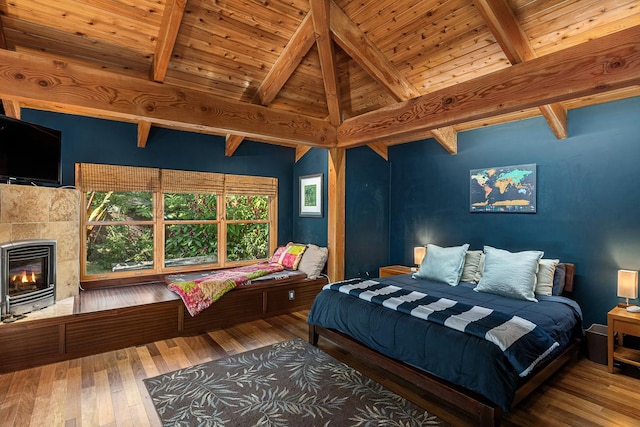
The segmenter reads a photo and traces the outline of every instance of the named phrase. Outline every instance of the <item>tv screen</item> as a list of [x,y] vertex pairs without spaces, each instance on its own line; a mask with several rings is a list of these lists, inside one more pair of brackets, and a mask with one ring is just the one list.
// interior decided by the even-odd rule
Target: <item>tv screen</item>
[[8,183],[61,184],[61,132],[56,130],[14,119],[0,115],[0,181]]

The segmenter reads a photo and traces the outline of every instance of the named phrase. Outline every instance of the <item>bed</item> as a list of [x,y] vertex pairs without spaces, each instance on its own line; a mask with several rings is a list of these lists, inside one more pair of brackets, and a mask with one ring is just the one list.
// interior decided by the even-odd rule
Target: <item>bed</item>
[[[502,413],[508,411],[541,383],[578,353],[583,332],[580,308],[575,302],[565,296],[550,295],[537,296],[537,303],[474,290],[476,283],[461,282],[455,286],[406,274],[362,281],[358,279],[326,285],[315,300],[308,318],[310,343],[317,345],[321,336],[407,380],[471,415],[481,425],[499,425]],[[416,317],[408,312],[420,311],[411,306],[403,312],[392,300],[407,295],[426,295],[434,301],[451,301],[463,312],[469,308],[490,309],[495,313],[534,324],[535,330],[554,344],[538,355],[531,357],[518,369],[511,359],[529,350],[515,351],[513,344],[502,347],[481,337],[451,327],[447,320],[435,321]],[[573,264],[559,264],[565,272],[562,284],[566,295],[573,290]],[[390,296],[376,294],[376,289],[392,289]]]

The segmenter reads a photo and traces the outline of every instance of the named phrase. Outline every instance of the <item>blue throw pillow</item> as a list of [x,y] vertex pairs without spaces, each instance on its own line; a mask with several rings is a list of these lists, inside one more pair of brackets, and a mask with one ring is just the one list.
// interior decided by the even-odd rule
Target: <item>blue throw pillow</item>
[[452,286],[456,286],[459,282],[463,269],[465,257],[469,244],[465,244],[461,246],[444,248],[428,243],[427,248],[426,255],[418,271],[414,277],[443,282]]
[[486,292],[513,298],[537,302],[534,292],[536,283],[536,276],[539,262],[543,255],[542,251],[526,251],[514,253],[508,251],[484,246],[485,260],[483,275],[478,284],[474,289],[480,292]]

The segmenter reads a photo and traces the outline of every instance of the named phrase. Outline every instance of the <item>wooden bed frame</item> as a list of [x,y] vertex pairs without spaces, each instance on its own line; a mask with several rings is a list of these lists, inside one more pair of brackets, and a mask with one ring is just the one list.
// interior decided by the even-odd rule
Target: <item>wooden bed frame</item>
[[[354,355],[373,364],[378,366],[420,388],[430,395],[443,400],[473,417],[479,426],[500,426],[502,411],[498,406],[481,395],[409,365],[375,351],[347,335],[332,329],[309,324],[309,341],[312,345],[317,346],[320,335]],[[581,340],[576,339],[557,357],[549,363],[529,376],[528,380],[517,389],[512,407],[516,405],[579,353],[581,348]],[[575,268],[573,264],[566,264],[565,292],[573,292],[573,277]]]

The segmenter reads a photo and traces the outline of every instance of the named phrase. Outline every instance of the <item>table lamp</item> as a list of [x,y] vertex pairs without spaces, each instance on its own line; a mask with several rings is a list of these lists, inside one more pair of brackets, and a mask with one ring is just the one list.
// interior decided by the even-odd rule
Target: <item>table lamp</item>
[[625,298],[625,302],[620,302],[618,305],[621,307],[630,307],[629,299],[636,299],[638,296],[638,271],[624,270],[618,270],[617,293],[618,297]]
[[426,254],[426,247],[424,246],[417,246],[419,247],[414,247],[414,263],[417,267],[413,268],[416,272],[419,268]]

